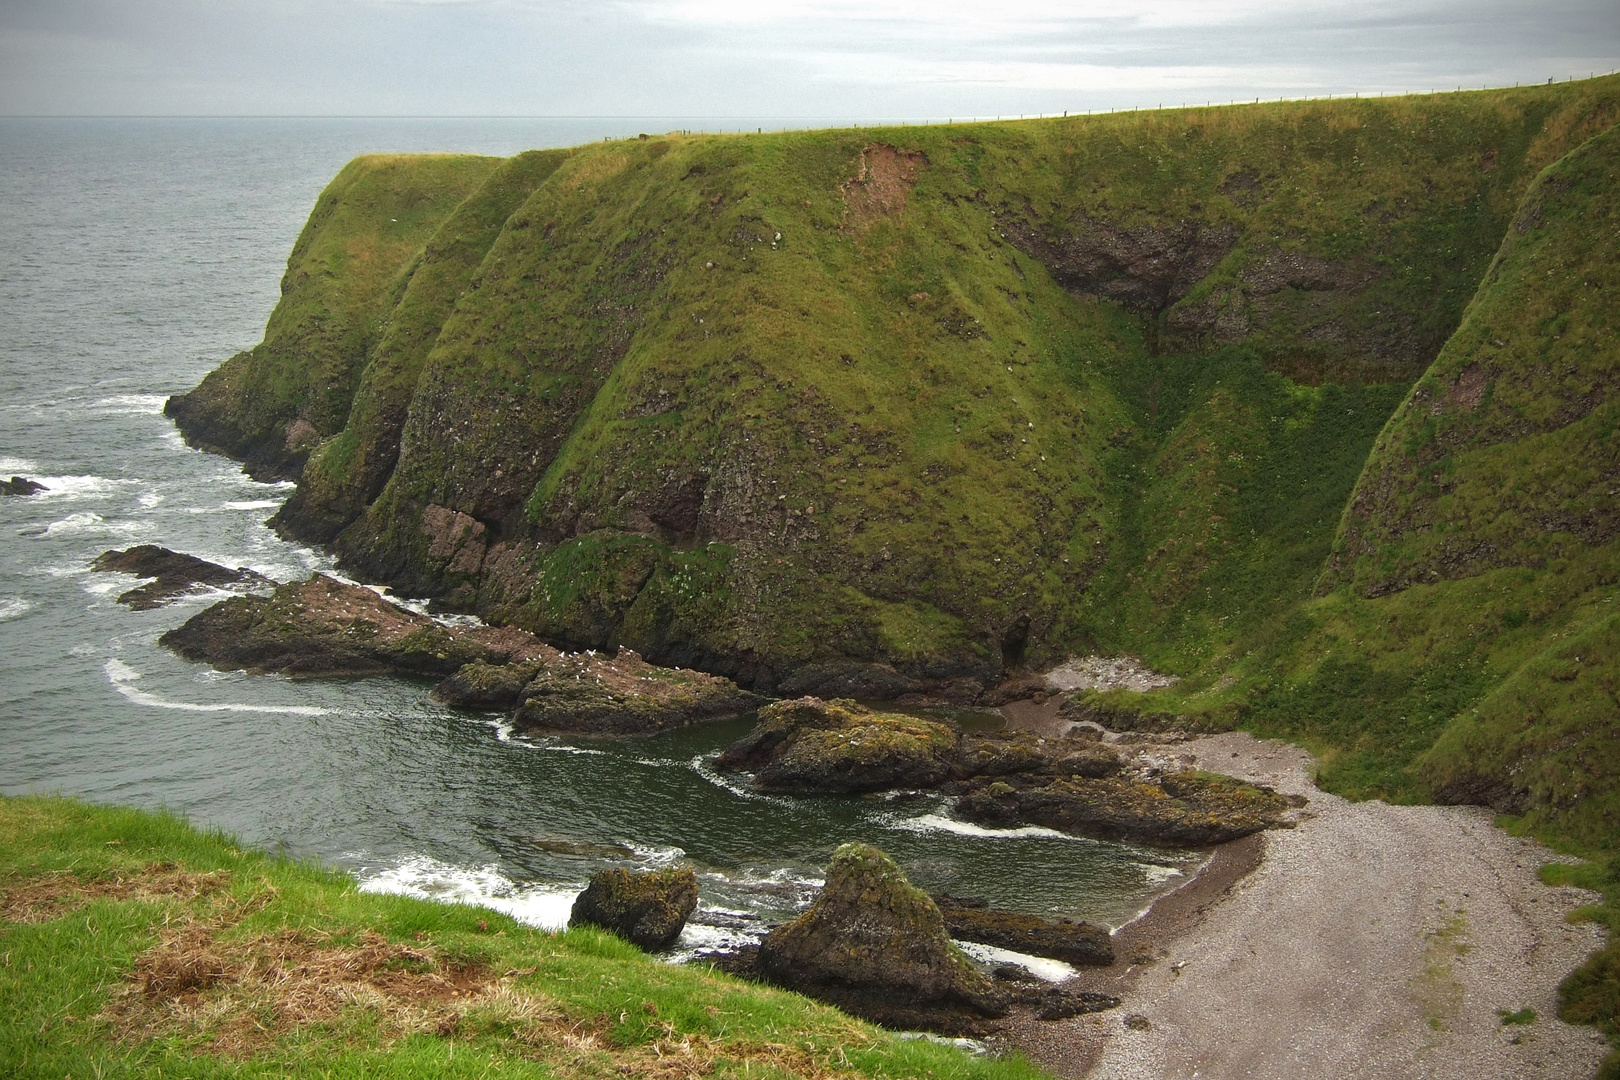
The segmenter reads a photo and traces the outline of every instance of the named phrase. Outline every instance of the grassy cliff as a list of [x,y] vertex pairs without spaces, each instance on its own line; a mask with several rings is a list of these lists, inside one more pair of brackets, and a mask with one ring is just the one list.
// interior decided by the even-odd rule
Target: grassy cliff
[[[972,702],[1009,673],[1080,652],[1133,653],[1183,678],[1174,688],[1094,706],[1290,736],[1320,752],[1323,784],[1355,796],[1485,802],[1544,835],[1603,857],[1616,843],[1615,608],[1620,480],[1615,430],[1619,77],[1519,90],[1151,112],[994,124],[628,140],[512,159],[362,158],[332,183],[292,258],[284,297],[259,348],[232,360],[170,409],[191,438],[282,469],[308,460],[280,527],[333,545],[354,571],[574,646],[630,645],[653,660],[722,672],[765,691],[886,697],[920,690]],[[1593,984],[1619,1001],[1612,971]]]

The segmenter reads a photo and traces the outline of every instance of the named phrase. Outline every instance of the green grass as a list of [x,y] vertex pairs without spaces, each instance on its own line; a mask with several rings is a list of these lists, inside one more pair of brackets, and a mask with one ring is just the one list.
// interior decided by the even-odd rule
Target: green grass
[[[611,1075],[685,1076],[689,1066],[716,1076],[1035,1078],[1042,1074],[1018,1059],[977,1058],[927,1042],[902,1041],[794,994],[755,987],[703,969],[660,964],[610,935],[592,931],[542,933],[489,910],[359,893],[344,875],[242,849],[226,836],[198,831],[170,815],[95,807],[59,798],[0,799],[0,889],[5,892],[0,944],[0,1072],[13,1077],[200,1077],[223,1076],[581,1077]],[[266,942],[294,943],[272,991],[248,978],[147,996],[130,973],[156,971],[154,957],[182,958],[210,948],[222,963],[263,952]],[[394,957],[368,976],[379,985],[454,976],[472,980],[467,995],[401,1008],[338,979],[300,983],[334,955],[368,948]],[[187,875],[221,874],[200,897],[164,885]],[[41,881],[56,881],[57,908],[20,903]],[[290,1010],[312,1006],[293,991],[300,986],[320,1004],[318,1019],[292,1024]],[[149,884],[145,894],[113,887],[119,881]],[[85,904],[79,886],[104,893]]]

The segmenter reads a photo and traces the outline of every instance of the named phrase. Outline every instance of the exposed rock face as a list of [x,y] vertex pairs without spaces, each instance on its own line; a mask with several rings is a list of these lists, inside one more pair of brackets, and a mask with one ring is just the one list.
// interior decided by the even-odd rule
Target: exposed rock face
[[1160,227],[1145,225],[1123,229],[1081,214],[1077,217],[1072,232],[1050,237],[1024,223],[1008,223],[1008,235],[1020,248],[1046,265],[1052,276],[1071,291],[1111,299],[1139,309],[1159,311],[1182,297],[1223,259],[1237,239],[1238,231],[1229,225],[1211,225],[1195,221],[1168,222]]
[[950,775],[950,756],[958,735],[946,724],[894,714],[878,713],[845,699],[824,702],[814,697],[775,703],[763,709],[755,729],[724,752],[718,762],[721,769],[756,769],[755,785],[763,789],[781,791],[855,793],[906,787],[930,787]]
[[9,480],[0,480],[0,495],[15,496],[26,496],[49,490],[45,485],[21,476],[14,475]]
[[510,651],[484,645],[476,628],[450,630],[427,617],[392,605],[373,591],[317,574],[306,581],[281,585],[269,598],[236,597],[206,609],[160,639],[160,643],[189,659],[203,661],[223,670],[243,669],[301,676],[361,675],[386,672],[446,676],[472,660],[503,661],[513,658]]
[[615,658],[582,658],[578,653],[541,666],[521,690],[514,720],[519,726],[533,729],[604,734],[643,734],[713,718],[741,713],[757,707],[763,700],[724,679],[694,671],[664,668],[648,664],[631,650],[621,649]]
[[495,711],[517,708],[516,723],[529,727],[589,734],[647,733],[755,708],[761,699],[716,676],[653,667],[626,649],[615,656],[562,653],[525,632],[511,628],[442,626],[427,616],[396,607],[371,590],[316,575],[307,581],[280,586],[269,598],[239,597],[211,606],[159,640],[182,656],[227,670],[244,669],[309,677],[392,673],[448,677],[433,693],[441,703]]
[[938,907],[924,893],[910,885],[897,865],[879,850],[863,844],[846,844],[837,850],[827,870],[826,886],[801,917],[771,931],[760,945],[755,971],[766,980],[801,992],[886,1026],[963,1033],[983,1032],[986,1020],[1006,1015],[1011,997],[978,969],[951,943]]
[[957,804],[957,812],[969,820],[992,826],[1036,824],[1091,837],[1191,846],[1222,843],[1282,823],[1291,804],[1275,792],[1218,775],[1181,772],[1154,782],[1139,777],[1085,778],[1023,774],[995,779],[981,778],[968,782]]
[[1080,966],[1108,966],[1115,961],[1110,932],[1104,927],[1065,918],[1047,919],[1037,915],[993,909],[983,900],[936,895],[934,899],[942,914],[950,936],[956,939],[995,946],[1031,955],[1047,957]]
[[696,876],[692,868],[634,871],[618,868],[603,870],[593,876],[587,888],[575,899],[568,925],[594,925],[614,933],[647,951],[656,951],[667,947],[677,939],[696,905],[698,893]]
[[90,565],[93,571],[120,572],[154,580],[123,593],[116,600],[139,611],[162,606],[199,587],[222,587],[230,585],[270,586],[275,583],[248,568],[231,569],[190,555],[153,545],[140,545],[122,551],[114,550],[103,553]]
[[1038,824],[1081,835],[1176,845],[1214,844],[1282,823],[1291,803],[1271,791],[1212,774],[1181,772],[1162,777],[1162,764],[1146,759],[1125,759],[1113,748],[1086,737],[1047,738],[1025,731],[965,735],[946,723],[868,709],[850,701],[805,698],[768,705],[754,730],[726,750],[716,762],[721,769],[753,771],[756,788],[804,793],[849,793],[931,787],[959,797],[958,810],[967,819],[994,826]]

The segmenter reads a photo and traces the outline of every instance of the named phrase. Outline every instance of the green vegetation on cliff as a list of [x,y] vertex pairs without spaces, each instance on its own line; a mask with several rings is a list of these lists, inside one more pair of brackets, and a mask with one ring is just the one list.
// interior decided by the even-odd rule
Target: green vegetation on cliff
[[232,360],[170,409],[190,438],[263,462],[309,462],[279,526],[333,546],[353,571],[576,647],[631,646],[652,660],[724,673],[765,692],[882,698],[916,691],[970,703],[1011,673],[1083,652],[1132,653],[1182,681],[1150,695],[1098,695],[1086,705],[1145,722],[1245,728],[1302,740],[1321,755],[1323,785],[1354,796],[1484,802],[1548,839],[1612,859],[1620,777],[1615,594],[1620,572],[1620,449],[1616,434],[1620,78],[1464,94],[1152,112],[998,124],[627,140],[498,164],[466,159],[362,159],[332,186],[378,184],[423,206],[416,217],[379,212],[339,220],[324,195],[288,274],[327,251],[376,249],[396,216],[417,230],[370,273],[289,289],[259,349]]
[[0,1072],[15,1078],[107,1077],[512,1077],[681,1076],[1030,1078],[1042,1075],[1019,1059],[974,1058],[948,1047],[894,1037],[798,995],[749,984],[704,969],[663,964],[605,932],[580,928],[557,934],[534,930],[490,910],[357,892],[349,877],[239,849],[227,836],[200,833],[172,817],[51,799],[0,799],[0,930],[5,943],[0,982]]

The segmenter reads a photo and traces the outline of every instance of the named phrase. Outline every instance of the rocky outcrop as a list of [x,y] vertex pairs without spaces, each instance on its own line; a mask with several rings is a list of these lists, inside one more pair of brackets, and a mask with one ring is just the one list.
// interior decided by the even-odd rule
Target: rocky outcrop
[[951,942],[938,907],[926,894],[910,885],[897,865],[879,850],[864,844],[845,844],[837,850],[827,870],[825,887],[804,915],[771,931],[760,945],[754,970],[761,978],[827,1002],[853,1014],[890,1027],[968,1034],[985,1031],[987,1021],[1007,1014],[1011,996],[971,963]]
[[935,895],[934,899],[942,914],[949,934],[954,939],[985,944],[1030,955],[1046,957],[1079,966],[1109,966],[1115,961],[1110,932],[1107,928],[1066,918],[1048,919],[1037,915],[990,908],[983,899]]
[[222,588],[233,585],[270,587],[275,583],[248,568],[232,569],[194,556],[154,545],[140,545],[122,551],[112,550],[104,553],[91,563],[91,569],[100,572],[119,572],[153,580],[121,594],[116,600],[139,611],[163,606],[201,587]]
[[1192,846],[1222,843],[1283,823],[1291,802],[1268,788],[1251,785],[1224,776],[1186,771],[1152,780],[1140,775],[1103,778],[1057,777],[1028,773],[993,778],[977,778],[963,786],[955,810],[965,819],[989,826],[1040,825],[1094,838]]
[[843,698],[829,702],[809,697],[775,703],[762,710],[756,728],[721,754],[718,764],[721,769],[755,771],[754,785],[767,791],[850,793],[935,786],[951,774],[951,756],[959,736],[946,724],[897,714],[876,712]]
[[754,772],[753,784],[760,789],[804,793],[847,793],[934,788],[958,797],[958,812],[970,820],[996,826],[1038,824],[1085,836],[1176,845],[1212,845],[1282,823],[1292,804],[1274,792],[1217,775],[1183,771],[1164,776],[1163,763],[1135,752],[1128,758],[1087,731],[1078,737],[1044,737],[1025,731],[966,735],[945,722],[874,711],[850,701],[805,698],[768,705],[754,730],[723,752],[716,764],[724,770]]
[[1193,220],[1167,221],[1158,225],[1116,226],[1080,213],[1070,228],[1050,235],[1027,224],[1011,220],[1004,224],[1009,238],[1032,257],[1043,263],[1057,281],[1073,292],[1110,299],[1141,310],[1160,311],[1184,296],[1224,258],[1237,240],[1238,231],[1229,224],[1210,224]]
[[698,891],[697,880],[693,869],[684,867],[654,870],[632,871],[621,868],[603,870],[594,875],[572,906],[569,926],[590,925],[605,929],[648,951],[657,951],[668,947],[677,939],[696,906]]
[[236,597],[211,606],[159,640],[184,657],[223,669],[281,673],[301,677],[346,676],[385,673],[446,677],[433,695],[444,704],[488,710],[516,709],[514,720],[524,727],[589,734],[642,734],[748,710],[761,700],[717,676],[654,667],[627,649],[616,655],[563,653],[527,633],[510,627],[447,626],[388,602],[375,591],[316,574],[307,581],[279,586],[269,597]]
[[15,475],[8,480],[0,480],[0,495],[9,496],[28,496],[49,490],[45,485],[21,476]]

